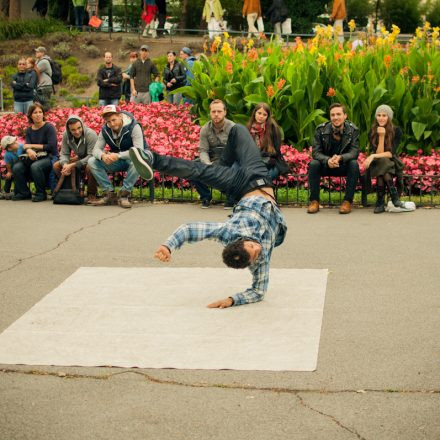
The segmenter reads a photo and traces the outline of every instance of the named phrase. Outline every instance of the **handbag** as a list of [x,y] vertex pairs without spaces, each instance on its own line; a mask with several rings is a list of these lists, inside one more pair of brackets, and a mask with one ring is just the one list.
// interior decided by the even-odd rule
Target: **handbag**
[[96,15],[92,15],[88,23],[90,27],[99,28],[101,26],[102,22],[102,20],[98,17]]
[[61,176],[53,193],[53,203],[56,204],[79,205],[84,204],[84,197],[78,189],[79,176],[76,172],[76,168],[73,168],[70,176],[61,175]]

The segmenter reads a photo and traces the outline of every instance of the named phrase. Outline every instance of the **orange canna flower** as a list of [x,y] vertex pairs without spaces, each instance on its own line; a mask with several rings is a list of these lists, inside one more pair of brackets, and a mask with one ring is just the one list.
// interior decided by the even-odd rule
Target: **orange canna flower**
[[277,83],[277,89],[280,90],[284,87],[284,85],[286,82],[286,80],[284,79],[280,79]]
[[227,73],[231,75],[233,72],[233,67],[231,62],[229,61],[228,61],[225,68]]
[[269,98],[273,97],[275,95],[275,91],[272,85],[269,85],[266,90],[266,93]]
[[258,58],[258,54],[254,47],[248,51],[248,54],[247,54],[250,61],[256,61]]
[[413,84],[417,84],[420,80],[420,77],[417,75],[416,75],[412,77],[411,81]]
[[243,59],[242,62],[242,67],[243,69],[246,68],[247,63],[246,59]]
[[434,88],[434,91],[438,93],[439,91],[440,93],[440,86],[436,86],[438,87]]
[[267,49],[267,53],[270,54],[274,53],[273,52],[273,48],[272,47],[268,47]]
[[387,69],[389,69],[391,62],[391,54],[390,56],[389,54],[384,56],[384,64]]
[[332,97],[336,96],[336,92],[334,88],[330,87],[327,92],[325,96]]
[[336,61],[337,61],[341,59],[342,55],[338,52],[337,51],[334,55],[335,62]]

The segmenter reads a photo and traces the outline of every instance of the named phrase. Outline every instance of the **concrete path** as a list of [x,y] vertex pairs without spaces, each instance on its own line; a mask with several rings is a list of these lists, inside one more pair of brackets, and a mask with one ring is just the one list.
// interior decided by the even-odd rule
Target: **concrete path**
[[[326,268],[330,269],[317,372],[307,373],[162,370],[129,370],[114,368],[45,367],[0,365],[0,440],[57,440],[116,439],[193,440],[289,439],[331,440],[335,439],[400,440],[440,439],[440,342],[439,305],[440,210],[421,209],[413,213],[373,215],[371,209],[357,209],[348,216],[340,216],[336,209],[325,209],[314,215],[307,215],[304,208],[283,208],[289,227],[287,242],[273,253],[272,266],[276,268]],[[55,206],[48,202],[40,203],[0,201],[0,216],[2,223],[0,273],[0,332],[6,328],[80,266],[149,266],[162,264],[151,258],[155,248],[182,222],[200,220],[222,221],[228,213],[219,207],[201,210],[199,205],[143,204],[129,210],[112,207],[81,207]],[[175,267],[221,267],[220,245],[209,242],[185,247],[173,256]]]

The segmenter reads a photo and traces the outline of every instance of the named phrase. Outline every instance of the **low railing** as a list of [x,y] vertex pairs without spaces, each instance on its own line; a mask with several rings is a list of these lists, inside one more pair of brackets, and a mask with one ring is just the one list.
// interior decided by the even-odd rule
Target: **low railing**
[[[195,202],[199,200],[199,196],[196,190],[183,179],[165,180],[163,173],[158,182],[147,182],[140,179],[135,187],[134,195],[141,200],[157,200],[175,202]],[[440,175],[404,175],[404,185],[402,199],[415,202],[417,206],[440,207]],[[309,192],[307,186],[307,174],[289,174],[289,179],[282,179],[286,182],[276,182],[275,191],[277,202],[281,205],[304,206],[309,203]],[[322,181],[320,202],[324,205],[333,206],[342,203],[345,190],[345,177],[325,177]],[[366,178],[361,176],[355,194],[354,204],[360,206],[368,206],[374,204],[376,200],[375,194]],[[225,202],[226,196],[214,190],[214,202]],[[120,186],[122,179],[117,177],[114,181],[115,186]]]

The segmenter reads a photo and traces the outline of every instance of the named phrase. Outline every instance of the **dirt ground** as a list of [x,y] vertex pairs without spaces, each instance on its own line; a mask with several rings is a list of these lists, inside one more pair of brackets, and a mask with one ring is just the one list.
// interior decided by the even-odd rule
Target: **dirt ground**
[[[103,62],[104,52],[109,51],[113,53],[114,63],[123,69],[125,69],[129,63],[128,56],[129,52],[139,50],[141,45],[146,44],[150,47],[150,57],[154,58],[166,55],[167,50],[174,50],[177,54],[181,48],[185,46],[189,47],[196,53],[202,51],[204,40],[202,36],[170,36],[154,39],[150,37],[142,37],[136,34],[116,33],[110,35],[105,33],[90,33],[86,32],[77,36],[70,43],[72,50],[71,55],[77,58],[79,62],[78,69],[80,73],[89,74],[94,78],[99,67]],[[48,51],[49,56],[56,58],[52,52],[53,45],[48,40],[49,37],[43,38],[21,39],[17,40],[0,42],[0,55],[4,55],[11,54],[11,48],[13,48],[13,53],[25,56],[34,56],[33,48],[43,45]],[[99,48],[101,56],[97,58],[91,58],[79,48],[83,43],[92,44]],[[72,93],[76,96],[80,96],[84,97],[91,96],[97,91],[97,86],[95,80],[83,93]],[[58,105],[68,105],[58,97]],[[65,88],[65,83],[60,86]]]

